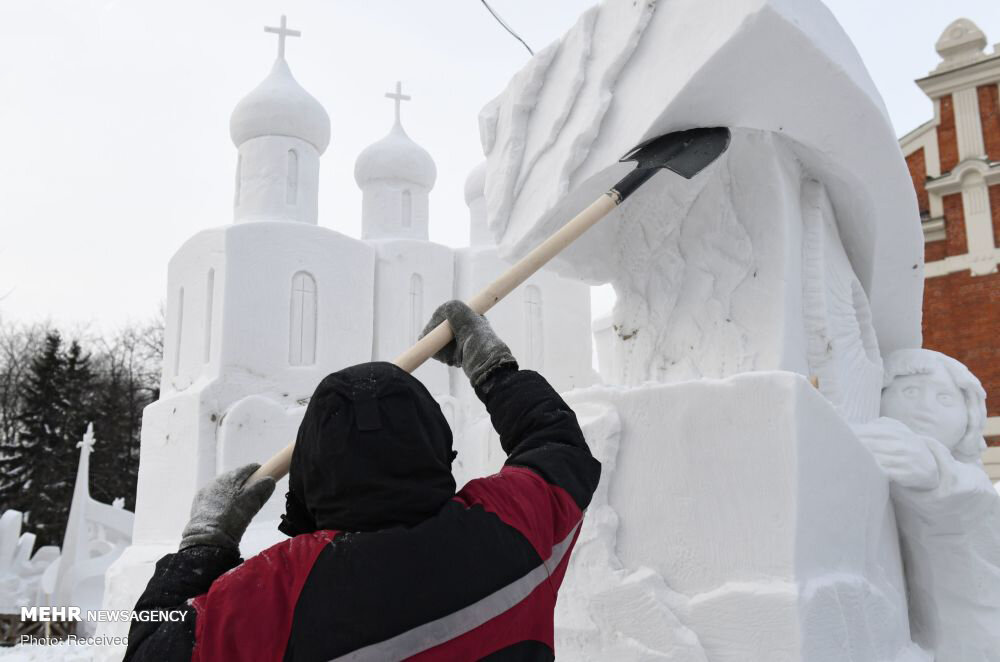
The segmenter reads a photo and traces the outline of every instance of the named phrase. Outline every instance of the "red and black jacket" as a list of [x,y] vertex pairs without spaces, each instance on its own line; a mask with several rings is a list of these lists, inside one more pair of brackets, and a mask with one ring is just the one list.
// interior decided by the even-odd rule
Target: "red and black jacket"
[[413,525],[358,532],[321,529],[280,543],[241,563],[235,551],[205,546],[192,547],[162,558],[136,610],[183,609],[191,613],[184,622],[134,623],[125,660],[235,660],[480,660],[554,660],[553,615],[556,599],[584,514],[598,483],[601,467],[589,451],[573,411],[538,373],[511,367],[492,374],[486,392],[479,390],[508,458],[500,473],[471,481],[433,514]]

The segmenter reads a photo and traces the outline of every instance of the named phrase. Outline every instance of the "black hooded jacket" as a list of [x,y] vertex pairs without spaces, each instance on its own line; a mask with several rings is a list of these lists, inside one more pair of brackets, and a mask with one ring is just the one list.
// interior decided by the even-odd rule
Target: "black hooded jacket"
[[131,629],[125,660],[479,660],[553,660],[554,652],[553,612],[558,591],[587,506],[598,483],[601,466],[591,455],[572,410],[538,373],[507,366],[494,371],[476,392],[486,406],[508,458],[499,473],[471,481],[456,493],[451,471],[452,434],[438,405],[419,381],[392,364],[376,362],[353,366],[327,376],[316,390],[299,429],[281,530],[292,537],[242,562],[235,550],[199,545],[162,558],[136,610],[177,609],[190,615],[181,622],[136,622]]
[[439,406],[420,381],[391,363],[375,362],[353,366],[328,375],[316,389],[300,426],[291,464],[285,515],[279,530],[291,536],[323,529],[371,531],[402,525],[412,525],[435,514],[457,491],[451,468],[453,458],[451,430]]

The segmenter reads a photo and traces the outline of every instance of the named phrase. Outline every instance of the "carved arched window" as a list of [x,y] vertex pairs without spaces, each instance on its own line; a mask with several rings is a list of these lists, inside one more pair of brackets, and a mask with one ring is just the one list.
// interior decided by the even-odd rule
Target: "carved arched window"
[[297,200],[298,174],[298,156],[296,150],[288,150],[287,157],[286,195],[286,204],[296,204]]
[[424,321],[423,310],[423,279],[419,274],[413,273],[410,280],[409,299],[409,343],[412,344],[418,339],[419,334],[422,330]]
[[524,308],[525,362],[524,367],[534,370],[541,370],[543,366],[543,334],[542,301],[540,289],[534,285],[525,286],[523,302]]
[[289,363],[294,366],[311,365],[315,364],[317,327],[317,289],[315,279],[307,272],[303,271],[295,274],[292,279],[291,298],[291,309],[289,351]]
[[182,338],[184,310],[184,288],[180,287],[178,292],[177,309],[174,350],[173,365],[173,376],[179,375],[181,362]]
[[204,331],[204,340],[203,363],[209,363],[211,356],[212,328],[213,321],[214,293],[215,272],[214,268],[210,268],[207,275],[205,302]]
[[409,189],[403,191],[401,205],[401,218],[402,226],[408,228],[412,226],[412,195]]

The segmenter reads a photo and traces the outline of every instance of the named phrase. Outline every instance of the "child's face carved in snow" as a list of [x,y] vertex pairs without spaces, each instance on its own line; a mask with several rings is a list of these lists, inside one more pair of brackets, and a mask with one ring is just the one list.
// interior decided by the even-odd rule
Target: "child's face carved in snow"
[[916,433],[933,438],[952,450],[963,438],[968,423],[966,402],[963,394],[943,366],[935,365],[932,372],[897,376],[882,392],[882,414],[901,421]]

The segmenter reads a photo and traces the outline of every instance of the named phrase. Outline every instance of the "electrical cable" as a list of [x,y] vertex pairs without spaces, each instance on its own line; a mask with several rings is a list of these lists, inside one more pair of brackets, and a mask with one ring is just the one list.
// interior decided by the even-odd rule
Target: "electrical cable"
[[528,50],[529,54],[534,55],[533,51],[523,39],[499,16],[487,2],[486,0],[481,0],[481,2],[487,9],[490,13],[502,27],[522,44]]

